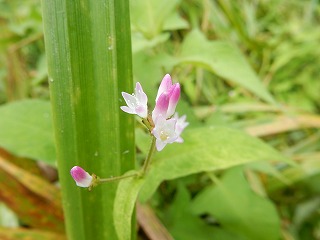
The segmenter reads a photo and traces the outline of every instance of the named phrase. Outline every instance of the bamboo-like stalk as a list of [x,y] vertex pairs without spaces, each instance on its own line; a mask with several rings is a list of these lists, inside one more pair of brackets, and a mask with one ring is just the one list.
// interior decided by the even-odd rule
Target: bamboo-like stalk
[[53,116],[57,151],[59,173],[68,239],[72,240],[93,239],[117,239],[114,227],[113,210],[114,197],[117,183],[108,183],[97,187],[91,192],[76,186],[68,171],[75,165],[79,165],[90,173],[94,173],[101,177],[117,176],[134,167],[134,119],[120,111],[121,99],[121,91],[132,92],[132,77],[130,31],[129,8],[127,0],[81,0],[77,1],[63,0],[42,0],[44,31]]

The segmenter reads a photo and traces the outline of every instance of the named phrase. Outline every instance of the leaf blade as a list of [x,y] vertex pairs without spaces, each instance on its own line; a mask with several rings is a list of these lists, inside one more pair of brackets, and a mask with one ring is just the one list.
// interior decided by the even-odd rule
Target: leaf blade
[[[144,183],[144,178],[127,178],[129,179],[124,179],[120,181],[117,188],[116,197],[115,201],[113,214],[115,219],[115,228],[119,239],[126,240],[130,240],[132,235],[131,231],[132,227],[131,224],[132,220],[132,216],[135,206],[136,200],[143,183]],[[125,174],[130,174],[134,173],[134,171],[131,171]]]
[[187,130],[184,134],[185,143],[181,144],[167,145],[164,152],[158,152],[153,163],[151,165],[148,173],[146,177],[146,183],[141,190],[140,196],[142,201],[147,201],[162,181],[169,180],[195,173],[207,171],[213,171],[219,169],[223,169],[250,162],[266,160],[274,160],[285,161],[286,159],[279,153],[271,147],[260,140],[237,130],[223,127],[202,127]]
[[4,105],[0,107],[0,146],[4,148],[18,156],[30,158],[43,161],[51,165],[55,164],[56,157],[52,125],[50,104],[48,101],[36,100],[22,100],[24,101],[15,102]]
[[250,239],[273,240],[280,239],[280,221],[276,210],[273,204],[267,199],[261,197],[253,193],[245,179],[241,168],[234,168],[226,172],[221,181],[216,180],[216,186],[210,186],[199,193],[194,199],[191,207],[194,213],[198,214],[207,213],[212,214],[221,224],[226,230],[230,230]]

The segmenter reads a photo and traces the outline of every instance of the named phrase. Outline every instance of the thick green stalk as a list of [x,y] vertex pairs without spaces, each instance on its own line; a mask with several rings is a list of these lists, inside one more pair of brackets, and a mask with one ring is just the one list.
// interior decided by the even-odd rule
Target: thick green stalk
[[132,78],[130,32],[129,9],[128,0],[42,0],[45,39],[51,97],[57,150],[58,164],[68,239],[72,240],[93,239],[117,239],[114,227],[113,208],[116,186],[116,182],[100,185],[91,192],[76,186],[68,171],[75,165],[79,165],[89,172],[104,178],[112,176],[117,176],[134,167],[134,119],[120,110],[121,100],[121,91],[132,92]]

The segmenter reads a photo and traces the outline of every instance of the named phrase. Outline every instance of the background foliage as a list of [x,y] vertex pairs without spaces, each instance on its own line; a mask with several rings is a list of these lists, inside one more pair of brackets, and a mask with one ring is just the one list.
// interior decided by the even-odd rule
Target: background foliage
[[[141,239],[170,239],[170,235],[175,239],[320,239],[319,207],[320,203],[320,131],[320,80],[320,54],[318,46],[320,38],[320,7],[317,0],[265,0],[261,1],[247,0],[236,1],[226,0],[131,0],[131,14],[134,80],[142,83],[152,106],[158,85],[163,75],[168,72],[182,85],[182,97],[178,107],[179,113],[187,115],[190,124],[183,136],[185,143],[166,146],[164,151],[156,155],[145,181],[135,182],[132,192],[141,188],[140,200],[142,204],[137,210]],[[42,28],[40,0],[15,1],[1,0],[0,5],[0,147],[1,220],[0,237],[32,236],[36,239],[64,239],[64,234],[59,190],[56,186],[55,158],[49,103],[49,96]],[[138,165],[146,154],[150,139],[137,123],[136,139]],[[166,238],[151,227],[161,222],[167,231]],[[130,182],[124,181],[119,189],[126,193],[126,189],[131,187]],[[148,218],[139,218],[147,208],[149,213]],[[115,216],[122,216],[123,212],[116,212]],[[122,229],[123,219],[117,227]],[[132,204],[136,200],[133,193]]]

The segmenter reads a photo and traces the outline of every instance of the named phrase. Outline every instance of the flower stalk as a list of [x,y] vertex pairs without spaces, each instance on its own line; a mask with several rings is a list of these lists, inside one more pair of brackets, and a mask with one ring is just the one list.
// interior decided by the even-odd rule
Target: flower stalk
[[152,157],[153,154],[155,149],[156,143],[156,138],[154,137],[152,137],[152,140],[150,148],[147,156],[144,162],[144,164],[142,168],[141,175],[142,176],[144,176],[146,173],[151,161]]

